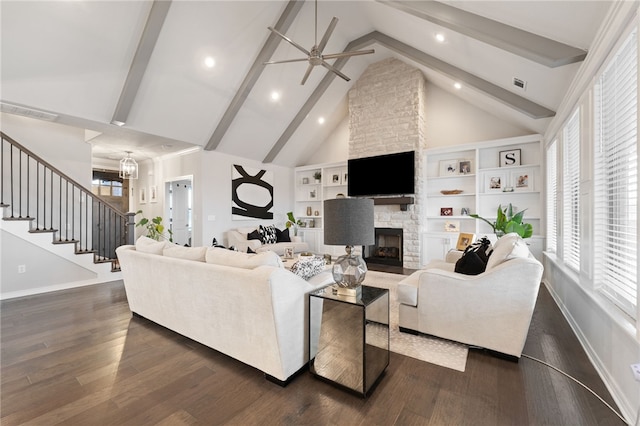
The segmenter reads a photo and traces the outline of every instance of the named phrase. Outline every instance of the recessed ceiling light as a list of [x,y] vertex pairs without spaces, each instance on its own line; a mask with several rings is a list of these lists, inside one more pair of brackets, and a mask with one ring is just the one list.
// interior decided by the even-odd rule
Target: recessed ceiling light
[[445,41],[445,37],[444,34],[440,33],[437,33],[435,36],[436,40],[441,43]]
[[281,96],[280,92],[276,91],[272,91],[270,97],[272,101],[277,101],[279,100]]
[[323,117],[319,117],[318,119],[318,123],[321,124],[321,125],[325,123],[325,118]]
[[459,90],[460,88],[461,90],[462,86],[460,83],[456,82],[454,85],[455,88]]
[[204,59],[204,65],[208,68],[212,68],[216,65],[214,57],[208,56]]

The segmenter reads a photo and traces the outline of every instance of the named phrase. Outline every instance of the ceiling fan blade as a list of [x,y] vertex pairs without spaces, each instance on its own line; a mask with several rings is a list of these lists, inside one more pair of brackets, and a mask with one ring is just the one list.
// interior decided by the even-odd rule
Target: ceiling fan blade
[[282,60],[276,61],[268,61],[263,63],[264,65],[273,64],[277,64],[295,62],[301,62],[310,60],[307,58],[301,58],[299,59]]
[[353,51],[342,52],[340,53],[323,55],[323,59],[334,59],[343,57],[347,57],[361,55],[371,54],[375,53],[375,50],[371,49],[367,50]]
[[350,81],[350,78],[348,77],[337,69],[323,60],[321,64],[324,67],[333,72],[337,75],[342,78],[346,81]]
[[338,18],[337,17],[333,17],[326,31],[317,48],[321,53],[328,41],[338,22]]
[[309,64],[309,66],[308,66],[304,76],[300,84],[303,85],[304,85],[310,74],[314,66],[313,64]]
[[310,52],[306,50],[306,49],[295,42],[277,30],[271,27],[268,27],[268,29],[298,49],[304,53],[308,56],[310,56]]

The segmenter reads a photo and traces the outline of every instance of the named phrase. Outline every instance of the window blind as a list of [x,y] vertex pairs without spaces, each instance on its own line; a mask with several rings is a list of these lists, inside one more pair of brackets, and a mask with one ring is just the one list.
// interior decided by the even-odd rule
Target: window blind
[[595,201],[594,222],[595,251],[594,274],[596,287],[632,318],[637,317],[637,241],[637,197],[638,193],[637,154],[637,84],[638,78],[637,27],[625,40],[598,79],[594,88],[595,133],[594,162],[594,197]]
[[563,207],[562,258],[566,265],[575,270],[578,271],[580,267],[580,240],[579,217],[580,173],[580,109],[577,109],[567,123],[563,130]]
[[555,253],[557,250],[557,140],[554,140],[548,147],[546,153],[546,229],[546,251]]

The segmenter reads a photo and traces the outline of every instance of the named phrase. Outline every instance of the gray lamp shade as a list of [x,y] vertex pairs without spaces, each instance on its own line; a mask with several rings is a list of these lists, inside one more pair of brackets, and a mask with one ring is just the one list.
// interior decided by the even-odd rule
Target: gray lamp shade
[[375,243],[374,228],[374,204],[373,199],[363,198],[343,198],[339,199],[324,200],[324,244],[331,245],[343,245],[348,246],[371,245]]

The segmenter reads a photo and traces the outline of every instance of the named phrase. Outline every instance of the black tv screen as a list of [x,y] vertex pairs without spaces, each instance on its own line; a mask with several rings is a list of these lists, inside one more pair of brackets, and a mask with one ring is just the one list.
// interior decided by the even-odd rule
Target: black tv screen
[[404,152],[364,158],[352,159],[348,160],[348,195],[353,197],[362,196],[393,195],[403,195],[414,194],[415,151]]

